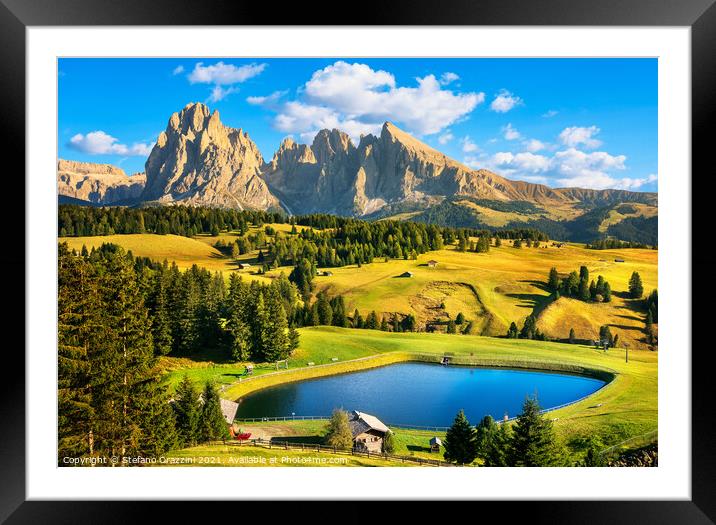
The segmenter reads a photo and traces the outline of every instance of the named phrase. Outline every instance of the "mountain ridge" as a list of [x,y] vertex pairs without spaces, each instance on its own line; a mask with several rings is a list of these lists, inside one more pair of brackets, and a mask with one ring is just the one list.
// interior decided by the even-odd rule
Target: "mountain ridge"
[[[169,117],[165,130],[161,132],[145,164],[146,182],[139,192],[136,184],[131,196],[139,203],[198,205],[242,209],[271,210],[283,209],[291,214],[325,213],[362,218],[389,216],[392,209],[428,210],[445,202],[468,206],[470,213],[487,217],[494,214],[482,205],[461,200],[532,203],[542,211],[531,214],[518,213],[516,219],[528,223],[532,220],[572,220],[593,209],[627,203],[636,203],[658,207],[658,193],[613,189],[559,188],[506,178],[486,169],[473,169],[419,140],[390,122],[386,122],[378,135],[362,135],[356,146],[347,133],[337,129],[324,129],[317,132],[311,144],[301,144],[288,137],[282,141],[270,160],[266,160],[245,130],[224,125],[217,110],[211,111],[204,103],[190,103]],[[123,170],[88,166],[85,169],[105,173],[108,178],[126,177]],[[66,191],[65,196],[89,200],[86,193]],[[58,165],[58,186],[61,185],[60,172],[67,173],[69,164]],[[93,203],[110,203],[95,191]]]

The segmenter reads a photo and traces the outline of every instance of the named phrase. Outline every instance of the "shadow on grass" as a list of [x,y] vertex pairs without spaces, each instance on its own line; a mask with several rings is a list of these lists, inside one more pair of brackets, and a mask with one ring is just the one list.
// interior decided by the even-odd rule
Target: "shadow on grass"
[[629,325],[623,325],[611,323],[608,326],[621,329],[622,330],[630,331],[643,332],[642,328]]
[[552,292],[549,288],[547,284],[547,283],[541,281],[535,280],[520,280],[517,282],[529,284],[543,291],[551,294]]
[[[425,452],[429,453],[431,451],[430,447],[425,447],[414,445],[406,445],[407,450],[413,452]],[[436,453],[436,456],[440,455]]]
[[548,298],[542,295],[536,294],[531,294],[523,293],[525,294],[515,293],[509,293],[505,296],[519,300],[522,303],[517,305],[517,307],[534,309],[543,308],[545,304],[549,302]]
[[633,315],[626,315],[616,314],[615,317],[618,317],[624,319],[636,321],[643,323],[644,321],[645,320],[641,318]]
[[307,444],[312,445],[323,444],[323,436],[315,435],[310,436],[276,436],[271,438],[271,444],[279,446],[287,443],[291,445],[302,444]]

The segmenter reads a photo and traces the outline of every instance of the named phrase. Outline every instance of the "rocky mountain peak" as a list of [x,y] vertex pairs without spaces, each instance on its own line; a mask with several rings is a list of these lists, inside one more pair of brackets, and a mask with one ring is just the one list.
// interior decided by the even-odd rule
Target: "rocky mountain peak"
[[223,125],[217,110],[212,113],[204,103],[190,103],[179,112],[172,114],[165,130],[159,137],[145,165],[147,183],[143,195],[143,200],[167,202],[179,201],[202,205],[257,209],[278,208],[279,202],[270,192],[260,176],[263,159],[257,147],[244,131]]
[[336,129],[331,130],[323,129],[317,133],[313,141],[311,148],[319,164],[323,164],[329,161],[338,155],[342,157],[354,151],[355,147],[349,135]]

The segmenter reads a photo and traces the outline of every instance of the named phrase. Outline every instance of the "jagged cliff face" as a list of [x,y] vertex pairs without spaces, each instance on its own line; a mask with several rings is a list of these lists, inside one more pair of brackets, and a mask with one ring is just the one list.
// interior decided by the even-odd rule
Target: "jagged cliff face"
[[559,208],[561,217],[572,218],[583,214],[587,208],[606,206],[621,202],[636,202],[657,206],[656,193],[570,188],[554,189],[544,185],[509,180],[487,170],[475,170],[450,158],[388,122],[384,124],[379,136],[365,135],[356,146],[348,135],[338,130],[321,130],[310,145],[299,144],[290,139],[284,140],[269,163],[264,161],[258,149],[246,132],[222,125],[218,112],[211,113],[204,104],[193,103],[171,116],[165,131],[161,133],[145,165],[146,183],[142,190],[138,179],[126,177],[123,171],[107,165],[92,165],[83,171],[72,162],[57,170],[61,194],[94,202],[108,203],[129,198],[145,201],[263,210],[283,208],[291,214],[328,213],[361,217],[402,208],[420,210],[436,204],[447,198],[469,197],[497,201],[525,201],[542,207],[548,214]]
[[142,196],[143,201],[158,201],[164,203],[178,202],[189,204],[246,209],[271,209],[280,207],[279,201],[270,191],[260,175],[263,159],[258,149],[245,131],[224,126],[221,122],[217,110],[211,114],[205,104],[188,104],[181,112],[172,114],[165,131],[161,133],[145,165],[147,183]]
[[144,174],[140,173],[129,176],[120,168],[107,164],[101,164],[72,161],[60,159],[57,165],[57,175],[58,195],[96,204],[110,204],[137,200],[144,190],[146,179]]
[[388,205],[409,203],[428,206],[443,198],[464,196],[502,201],[521,200],[543,205],[567,205],[585,200],[592,202],[605,202],[652,199],[641,194],[616,190],[553,189],[543,185],[509,180],[487,170],[475,170],[457,162],[406,133],[390,123],[385,123],[379,137],[368,135],[363,137],[356,148],[347,135],[337,130],[319,132],[310,147],[286,138],[270,162],[263,167],[263,176],[270,188],[292,213],[320,212],[362,216],[373,213]]

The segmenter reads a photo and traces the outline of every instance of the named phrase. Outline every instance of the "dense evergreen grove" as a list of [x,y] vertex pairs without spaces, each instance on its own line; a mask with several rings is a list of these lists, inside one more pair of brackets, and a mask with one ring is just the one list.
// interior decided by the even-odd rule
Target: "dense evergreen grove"
[[[115,245],[104,245],[101,249],[77,254],[62,243],[59,247],[58,265],[58,465],[65,465],[63,458],[85,458],[103,466],[102,458],[119,457],[156,457],[175,447],[225,437],[227,430],[220,407],[218,394],[212,385],[207,384],[201,396],[187,379],[178,387],[176,399],[171,400],[161,381],[156,356],[175,350],[183,351],[191,338],[216,336],[216,331],[202,334],[199,326],[210,325],[215,306],[205,301],[202,306],[198,297],[213,298],[216,293],[216,281],[207,273],[187,272],[183,274],[161,265],[148,265],[144,259],[136,259]],[[197,344],[198,339],[191,339],[191,345]]]
[[489,415],[484,417],[476,427],[472,426],[461,409],[448,431],[443,444],[445,448],[444,457],[448,461],[460,464],[470,464],[479,459],[486,467],[531,466],[567,466],[565,450],[557,438],[550,419],[542,415],[537,398],[528,397],[523,404],[522,411],[513,424],[499,424]]
[[646,249],[656,249],[655,245],[651,246],[638,242],[630,241],[624,241],[614,238],[607,239],[598,240],[586,245],[588,249],[598,250],[613,249],[635,248]]
[[563,296],[578,299],[585,301],[606,302],[610,302],[612,293],[610,284],[600,274],[596,281],[589,279],[589,269],[585,266],[581,266],[579,273],[575,271],[560,279],[560,276],[555,267],[551,269],[548,276],[548,287],[554,294],[555,299]]

